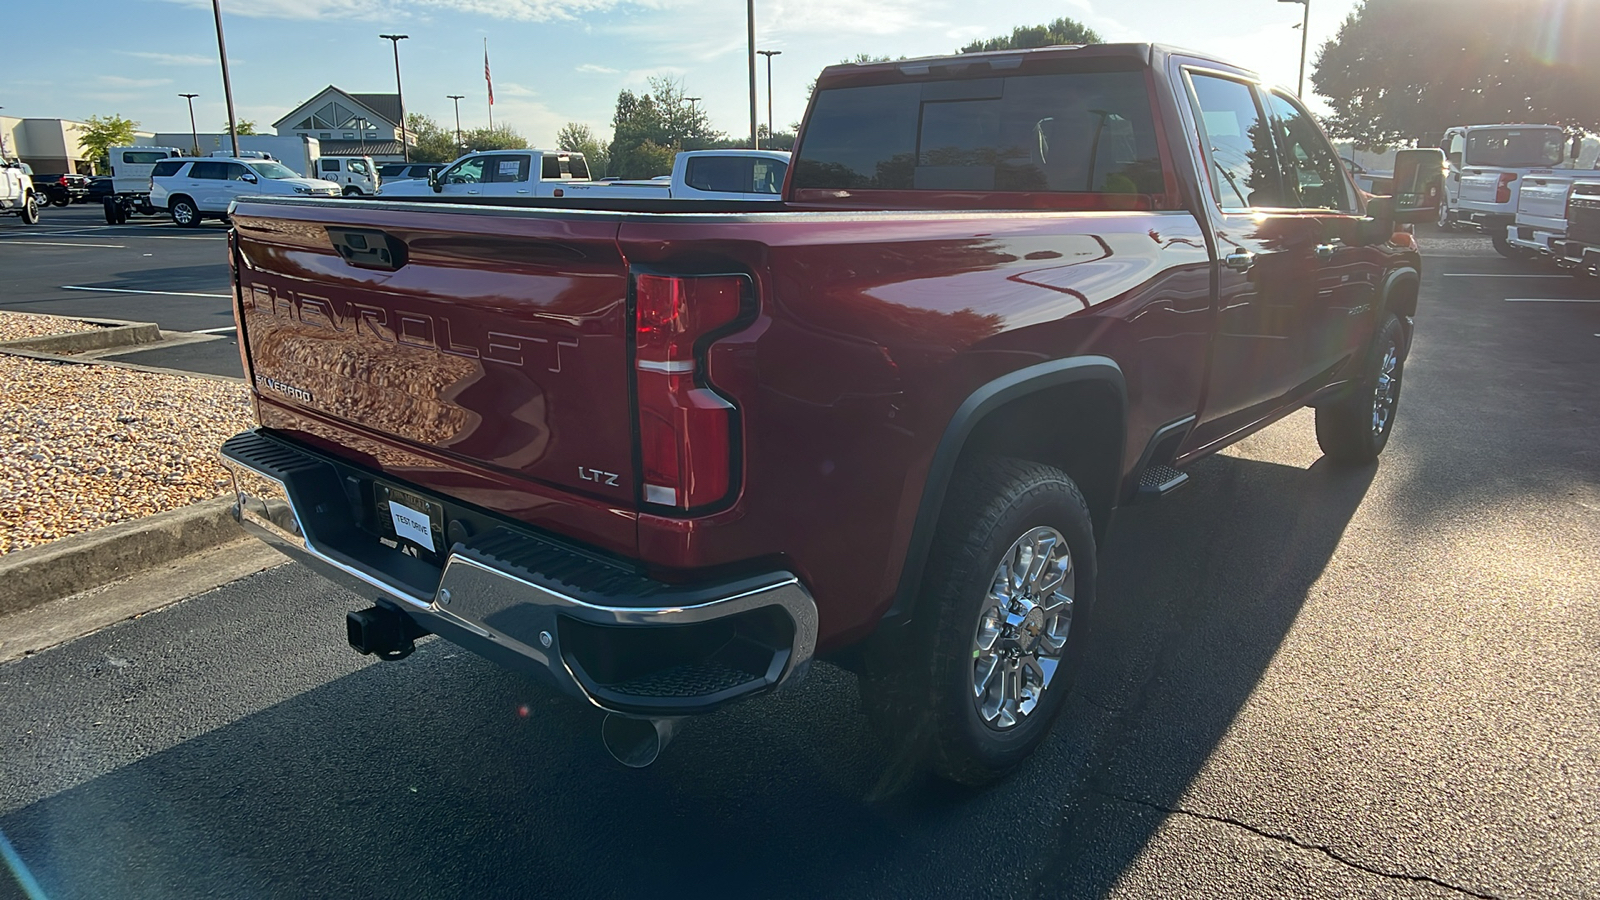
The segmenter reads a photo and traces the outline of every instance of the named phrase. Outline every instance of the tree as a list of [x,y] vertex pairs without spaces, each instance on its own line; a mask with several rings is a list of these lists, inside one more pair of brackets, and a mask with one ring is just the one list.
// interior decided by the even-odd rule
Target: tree
[[413,161],[427,163],[440,163],[449,162],[460,156],[462,151],[456,142],[456,136],[453,128],[446,128],[430,117],[415,112],[406,116],[408,133],[415,141],[410,154]]
[[[253,120],[241,120],[236,121],[236,133],[241,136],[248,135],[257,135],[256,124]],[[228,126],[225,122],[220,130],[224,133],[228,132]]]
[[613,121],[613,137],[608,152],[610,173],[625,178],[648,178],[671,171],[675,153],[684,150],[703,149],[727,137],[712,128],[707,114],[687,99],[682,84],[669,78],[658,77],[649,79],[649,91],[637,95],[626,89],[619,94]]
[[1320,48],[1311,77],[1312,86],[1333,108],[1329,130],[1366,148],[1413,142],[1433,144],[1450,126],[1502,122],[1550,123],[1586,130],[1600,129],[1600,93],[1592,89],[1600,80],[1600,56],[1589,51],[1600,39],[1600,3],[1555,4],[1544,0],[1365,0],[1344,22],[1335,37]]
[[111,147],[132,144],[139,123],[114,114],[107,116],[88,116],[85,122],[86,126],[78,138],[97,172],[109,168],[109,151]]
[[530,147],[529,140],[509,125],[498,125],[492,128],[479,128],[463,131],[464,151],[480,151],[526,149]]
[[1103,38],[1089,26],[1067,17],[1061,17],[1045,25],[1015,27],[1009,36],[999,36],[983,40],[976,40],[961,48],[962,53],[1035,48],[1067,44],[1094,44],[1103,42]]
[[596,178],[602,177],[607,173],[608,155],[606,147],[594,133],[592,128],[586,124],[569,122],[558,133],[556,140],[558,149],[580,152],[584,155],[591,177]]

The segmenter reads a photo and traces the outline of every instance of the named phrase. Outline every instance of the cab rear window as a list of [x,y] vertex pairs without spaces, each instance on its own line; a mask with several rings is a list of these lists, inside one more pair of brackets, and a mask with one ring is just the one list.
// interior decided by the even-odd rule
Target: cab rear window
[[1044,74],[835,88],[820,92],[815,101],[795,166],[794,187],[800,189],[1163,194],[1166,188],[1145,74],[1141,71]]

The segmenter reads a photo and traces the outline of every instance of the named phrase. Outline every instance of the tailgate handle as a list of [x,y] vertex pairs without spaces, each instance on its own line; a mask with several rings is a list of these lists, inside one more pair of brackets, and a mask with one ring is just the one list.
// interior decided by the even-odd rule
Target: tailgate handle
[[408,260],[408,247],[404,241],[380,230],[328,227],[327,231],[333,247],[348,264],[360,268],[393,271],[405,265]]

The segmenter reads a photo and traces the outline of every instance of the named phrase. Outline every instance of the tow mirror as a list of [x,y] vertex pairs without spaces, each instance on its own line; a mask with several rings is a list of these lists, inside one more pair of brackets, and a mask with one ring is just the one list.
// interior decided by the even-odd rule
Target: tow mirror
[[242,180],[253,184],[258,182],[258,178],[253,174],[247,173],[242,176]]
[[1393,180],[1394,196],[1373,198],[1368,201],[1367,211],[1369,218],[1397,223],[1415,223],[1436,221],[1444,194],[1445,156],[1439,149],[1398,150],[1395,157]]
[[429,185],[435,193],[440,193],[442,189],[439,179],[437,170],[428,170],[427,181]]

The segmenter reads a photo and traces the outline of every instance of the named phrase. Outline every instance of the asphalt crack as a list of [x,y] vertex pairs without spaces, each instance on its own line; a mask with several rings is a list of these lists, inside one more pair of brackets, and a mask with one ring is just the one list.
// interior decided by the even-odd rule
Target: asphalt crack
[[1347,857],[1331,846],[1305,842],[1290,835],[1275,833],[1236,819],[1167,806],[1140,799],[1107,792],[1091,787],[1092,792],[1104,798],[1140,806],[1166,814],[1175,814],[1236,827],[1273,841],[1285,843],[1304,850],[1318,852],[1344,866],[1387,879],[1429,884],[1482,900],[1504,900],[1496,895],[1482,893],[1437,879],[1432,876],[1382,870]]

